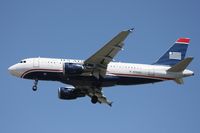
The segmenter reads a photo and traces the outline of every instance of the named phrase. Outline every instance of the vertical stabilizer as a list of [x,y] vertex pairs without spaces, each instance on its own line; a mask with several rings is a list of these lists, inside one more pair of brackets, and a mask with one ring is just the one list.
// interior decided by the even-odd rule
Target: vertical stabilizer
[[169,65],[172,66],[178,63],[183,60],[184,60],[185,56],[190,40],[189,38],[179,38],[175,43],[164,55],[160,57],[156,63],[153,64],[165,65]]

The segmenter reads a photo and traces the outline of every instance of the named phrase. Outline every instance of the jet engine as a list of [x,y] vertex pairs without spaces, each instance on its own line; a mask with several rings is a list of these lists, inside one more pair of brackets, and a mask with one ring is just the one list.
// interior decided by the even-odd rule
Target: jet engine
[[61,99],[66,100],[70,100],[75,99],[79,97],[84,97],[86,94],[82,92],[81,91],[80,89],[76,89],[73,87],[66,88],[64,87],[60,87],[58,90],[58,97]]
[[79,74],[83,73],[84,69],[83,65],[79,64],[71,63],[64,63],[63,66],[63,71],[64,75],[72,76],[77,75],[81,75]]

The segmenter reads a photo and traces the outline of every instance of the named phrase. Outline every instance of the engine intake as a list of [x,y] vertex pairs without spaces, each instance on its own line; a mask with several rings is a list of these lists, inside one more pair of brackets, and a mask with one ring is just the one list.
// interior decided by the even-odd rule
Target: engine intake
[[79,74],[83,73],[84,69],[83,65],[79,64],[71,63],[64,63],[63,66],[63,71],[64,75],[72,75],[70,76],[77,75],[81,75]]
[[70,100],[75,99],[79,97],[84,97],[85,95],[86,94],[80,91],[82,90],[76,89],[73,87],[69,88],[61,87],[58,89],[58,97],[61,99],[66,100]]

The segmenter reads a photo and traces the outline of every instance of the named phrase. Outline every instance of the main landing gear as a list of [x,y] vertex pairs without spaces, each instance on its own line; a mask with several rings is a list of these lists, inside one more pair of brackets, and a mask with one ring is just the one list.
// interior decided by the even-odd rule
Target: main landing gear
[[34,82],[34,84],[32,88],[33,91],[36,91],[37,89],[38,80],[36,79]]
[[94,105],[95,104],[98,102],[98,97],[94,95],[94,96],[91,97],[91,101]]

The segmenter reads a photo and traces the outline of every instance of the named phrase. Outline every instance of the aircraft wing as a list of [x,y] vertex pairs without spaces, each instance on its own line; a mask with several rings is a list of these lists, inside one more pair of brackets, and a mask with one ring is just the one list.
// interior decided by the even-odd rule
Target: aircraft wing
[[116,54],[121,50],[124,45],[123,41],[124,41],[129,34],[130,33],[134,30],[133,29],[129,29],[131,30],[123,31],[121,32],[110,41],[103,47],[90,57],[86,60],[84,61],[84,65],[89,68],[92,72],[92,73],[97,79],[100,76],[104,77],[106,73],[107,66],[113,59]]

